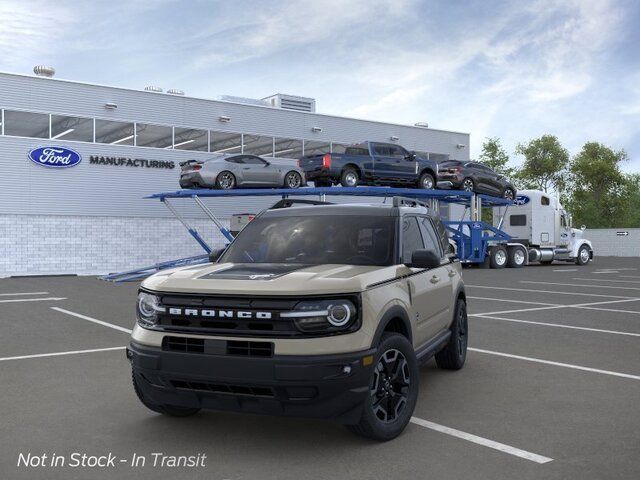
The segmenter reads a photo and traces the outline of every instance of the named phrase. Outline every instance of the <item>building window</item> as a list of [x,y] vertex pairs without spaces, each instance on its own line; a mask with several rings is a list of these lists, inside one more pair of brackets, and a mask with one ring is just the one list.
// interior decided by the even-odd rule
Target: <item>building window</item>
[[134,123],[95,119],[95,141],[99,143],[119,145],[134,145]]
[[296,159],[302,157],[303,153],[302,149],[303,147],[303,142],[300,140],[280,138],[275,138],[274,142],[275,146],[274,157],[289,158]]
[[273,137],[260,136],[256,135],[248,135],[243,135],[244,139],[244,148],[243,153],[262,156],[272,157],[274,152],[273,147]]
[[74,141],[93,142],[93,119],[89,118],[75,117],[56,115],[51,115],[51,139],[58,139]]
[[210,131],[210,153],[233,154],[242,153],[242,135],[235,133],[220,132]]
[[183,128],[176,127],[174,131],[174,149],[185,150],[201,151],[208,152],[208,133],[206,130],[202,130]]
[[160,148],[171,148],[173,144],[173,129],[170,127],[150,124],[136,123],[136,146]]
[[348,146],[350,146],[348,144],[336,143],[331,143],[331,153],[343,154]]
[[4,131],[5,135],[37,138],[49,138],[49,115],[36,113],[18,111],[4,110]]
[[304,140],[304,155],[322,155],[326,153],[330,153],[331,149],[331,145],[330,142],[310,141]]

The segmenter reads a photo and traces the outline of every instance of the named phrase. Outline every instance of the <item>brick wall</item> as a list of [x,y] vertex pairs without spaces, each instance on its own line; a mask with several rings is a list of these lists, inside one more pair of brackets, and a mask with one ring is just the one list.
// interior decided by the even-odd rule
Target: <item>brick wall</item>
[[[640,257],[640,228],[621,228],[617,229],[587,229],[584,234],[584,237],[592,242],[595,256]],[[618,235],[625,232],[629,235]]]
[[[203,254],[204,252],[178,220],[167,218],[62,216],[16,215],[0,215],[0,277],[15,275],[33,275],[66,274],[94,275],[127,270],[177,258]],[[199,220],[189,221],[212,247],[221,248],[226,241],[211,221]],[[220,219],[224,224],[228,225],[228,219]]]

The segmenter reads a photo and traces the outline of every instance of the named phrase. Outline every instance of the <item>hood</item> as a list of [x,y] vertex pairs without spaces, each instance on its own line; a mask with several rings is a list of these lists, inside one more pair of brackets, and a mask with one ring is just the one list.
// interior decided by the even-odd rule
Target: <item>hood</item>
[[584,230],[580,229],[573,228],[571,229],[572,233],[572,237],[579,239],[583,238],[584,232]]
[[398,265],[387,267],[371,266],[338,265],[264,264],[251,264],[218,263],[194,266],[189,266],[160,272],[144,280],[142,287],[155,291],[190,293],[222,294],[303,295],[330,293],[352,293],[364,291],[372,284],[392,279],[411,272],[405,265]]

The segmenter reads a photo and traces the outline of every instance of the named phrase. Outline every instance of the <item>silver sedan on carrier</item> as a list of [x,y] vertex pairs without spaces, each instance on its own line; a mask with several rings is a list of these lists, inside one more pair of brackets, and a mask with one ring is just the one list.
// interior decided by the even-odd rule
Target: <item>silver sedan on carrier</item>
[[211,159],[202,161],[192,160],[180,163],[181,168],[180,181],[181,188],[207,188],[230,189],[242,187],[280,187],[296,189],[307,184],[304,171],[299,167],[294,159],[270,158],[266,159],[255,155],[245,154],[237,154],[233,155],[221,155]]

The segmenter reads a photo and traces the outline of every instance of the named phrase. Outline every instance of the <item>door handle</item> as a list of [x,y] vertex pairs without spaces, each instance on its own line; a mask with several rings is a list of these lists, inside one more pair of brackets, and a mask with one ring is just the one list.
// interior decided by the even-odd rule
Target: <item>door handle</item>
[[440,279],[437,275],[433,275],[430,280],[431,283],[433,284],[437,284],[440,280]]

